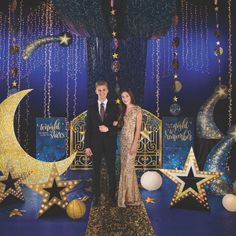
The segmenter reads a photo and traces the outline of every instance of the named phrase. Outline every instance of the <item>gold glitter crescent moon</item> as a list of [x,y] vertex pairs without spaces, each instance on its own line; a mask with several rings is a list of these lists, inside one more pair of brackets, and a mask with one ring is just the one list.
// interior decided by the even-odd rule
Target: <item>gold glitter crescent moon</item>
[[58,171],[60,175],[66,171],[76,156],[76,152],[69,157],[63,160],[55,162],[44,162],[38,160],[26,153],[20,145],[15,135],[14,126],[14,117],[16,109],[20,102],[32,89],[28,89],[19,92],[12,95],[3,101],[0,105],[0,170],[5,171],[7,167],[9,163],[14,171],[13,174],[18,175],[21,173],[25,173],[32,172],[31,175],[26,178],[22,183],[29,184],[33,184],[45,182],[48,180],[53,164],[55,163]]

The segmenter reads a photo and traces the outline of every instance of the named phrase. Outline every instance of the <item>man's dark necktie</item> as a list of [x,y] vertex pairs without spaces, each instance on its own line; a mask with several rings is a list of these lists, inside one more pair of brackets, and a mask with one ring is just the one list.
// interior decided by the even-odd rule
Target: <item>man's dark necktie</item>
[[101,103],[100,106],[100,116],[103,122],[105,112],[104,105],[104,103]]

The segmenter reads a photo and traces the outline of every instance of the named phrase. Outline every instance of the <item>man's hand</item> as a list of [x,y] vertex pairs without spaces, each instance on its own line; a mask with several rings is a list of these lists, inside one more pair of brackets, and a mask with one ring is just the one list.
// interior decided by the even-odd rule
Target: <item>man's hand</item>
[[91,156],[93,155],[92,150],[90,148],[86,148],[85,150],[85,154],[90,157]]
[[117,126],[118,125],[118,121],[113,121],[113,126]]
[[109,131],[108,127],[104,125],[100,125],[99,128],[100,132],[104,132],[104,133]]

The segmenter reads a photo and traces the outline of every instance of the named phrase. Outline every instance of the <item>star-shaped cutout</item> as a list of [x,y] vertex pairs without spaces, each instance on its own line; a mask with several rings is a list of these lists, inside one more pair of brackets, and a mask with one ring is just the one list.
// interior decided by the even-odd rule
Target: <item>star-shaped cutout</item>
[[113,8],[111,12],[110,10],[111,15],[113,15],[114,16],[116,11],[115,11]]
[[150,134],[153,132],[148,130],[147,129],[146,125],[143,130],[141,132],[141,140],[145,139],[145,137],[148,141],[152,141],[150,139]]
[[173,98],[174,103],[175,102],[179,101],[178,100],[178,99],[175,95]]
[[205,208],[209,210],[206,194],[204,187],[206,185],[220,177],[223,173],[215,172],[199,171],[198,165],[192,148],[191,148],[184,166],[183,170],[165,169],[160,169],[160,171],[177,184],[177,187],[171,202],[171,206],[175,205],[179,202],[188,197],[192,197],[201,205]]
[[119,56],[117,53],[113,53],[112,57],[114,58],[112,59],[118,59],[118,55]]
[[28,175],[22,174],[20,176],[16,177],[12,177],[11,171],[10,173],[9,171],[6,175],[0,176],[0,203],[9,196],[11,195],[20,200],[24,201],[24,198],[22,190],[20,185]]
[[149,197],[148,196],[145,200],[146,203],[155,203],[155,200],[153,198]]
[[70,41],[71,41],[71,37],[69,37],[67,33],[65,33],[61,36],[59,36],[60,44],[67,45],[65,46],[69,45]]
[[114,37],[118,36],[117,35],[117,34],[114,30],[112,33],[113,38]]
[[80,181],[76,180],[72,180],[62,181],[60,178],[56,165],[53,165],[49,178],[48,182],[39,184],[29,185],[27,186],[29,187],[40,194],[42,196],[42,200],[38,214],[38,217],[40,217],[50,208],[54,205],[56,205],[64,209],[65,209],[68,204],[66,194],[70,191],[77,185],[78,185]]
[[17,82],[15,80],[12,82],[12,86],[15,87],[17,86]]

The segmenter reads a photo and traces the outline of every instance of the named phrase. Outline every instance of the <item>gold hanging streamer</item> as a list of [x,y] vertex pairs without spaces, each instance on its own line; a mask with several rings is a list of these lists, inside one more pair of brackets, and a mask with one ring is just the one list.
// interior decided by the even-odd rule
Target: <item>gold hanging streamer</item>
[[229,78],[228,85],[229,83],[228,97],[229,101],[228,114],[228,125],[230,128],[232,121],[232,88],[233,90],[232,83],[232,20],[231,3],[233,1],[229,0],[228,1],[228,25],[229,29],[228,36],[228,63],[229,61],[228,68],[228,74]]

